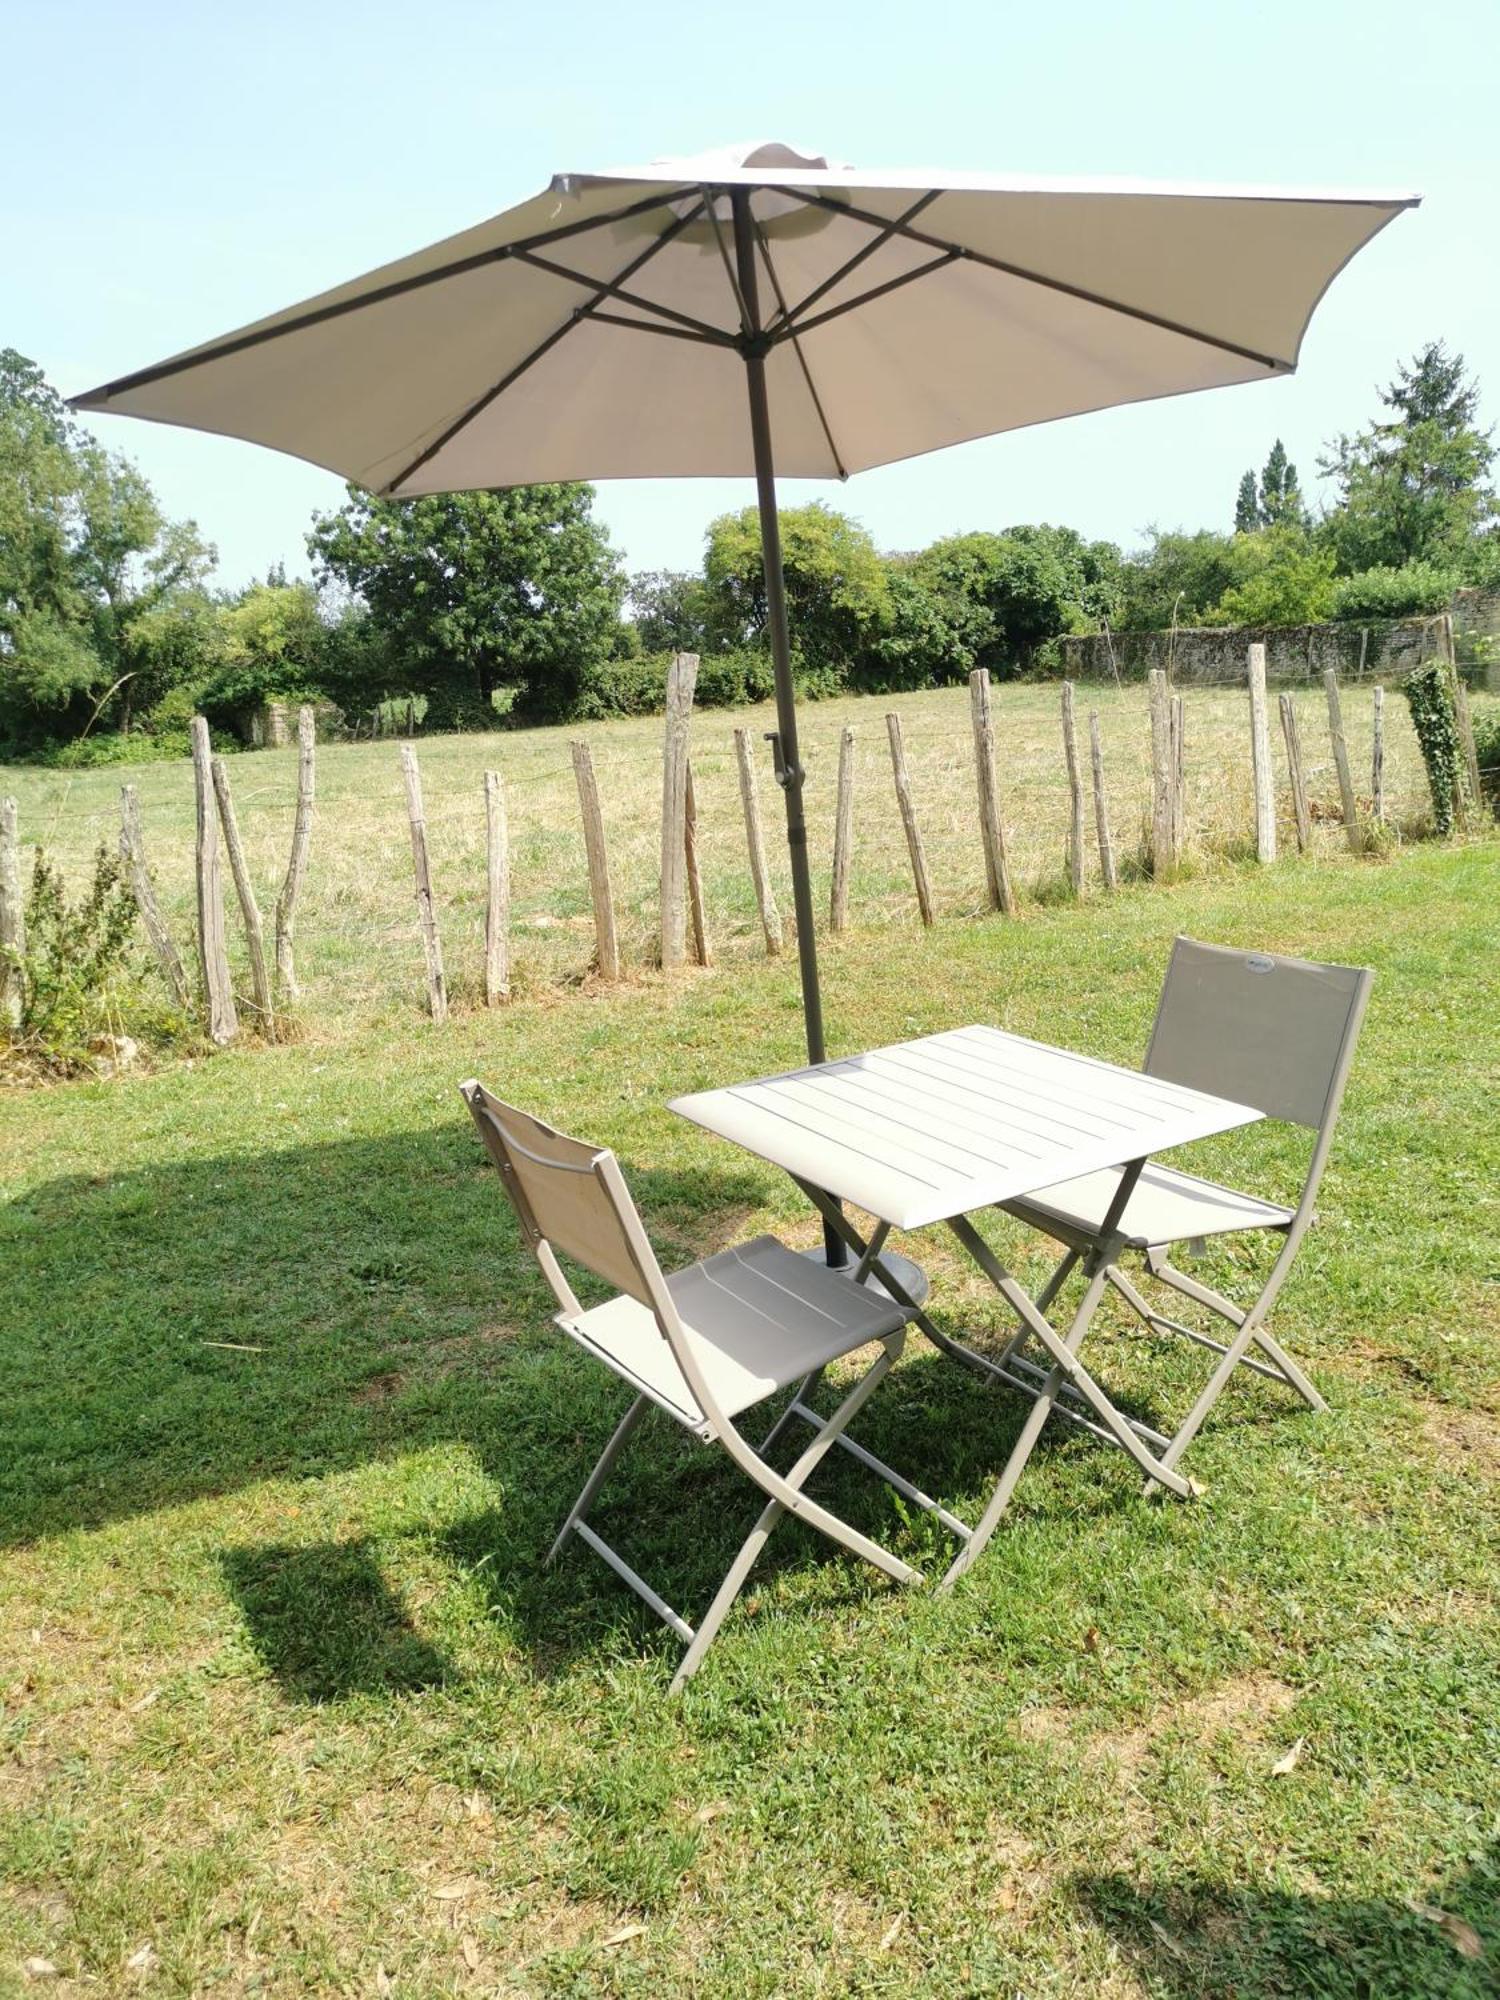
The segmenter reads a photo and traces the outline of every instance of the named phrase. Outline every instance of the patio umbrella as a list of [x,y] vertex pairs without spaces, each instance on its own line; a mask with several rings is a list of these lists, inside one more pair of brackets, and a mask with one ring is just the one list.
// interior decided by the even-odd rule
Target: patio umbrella
[[309,460],[385,497],[565,480],[753,474],[757,486],[777,715],[774,766],[784,794],[809,1060],[825,1053],[774,475],[832,478],[986,435],[1104,407],[1292,373],[1311,313],[1342,266],[1416,196],[853,170],[775,143],[595,173],[557,175],[546,192],[454,237],[75,399],[74,408],[134,416],[246,438]]

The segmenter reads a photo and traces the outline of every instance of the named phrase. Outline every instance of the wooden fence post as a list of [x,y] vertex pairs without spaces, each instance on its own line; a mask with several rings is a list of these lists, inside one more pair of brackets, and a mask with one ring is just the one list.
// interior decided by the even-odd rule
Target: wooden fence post
[[1089,725],[1093,792],[1097,838],[1102,882],[1107,893],[1117,889],[1118,877],[1106,794],[1099,712],[1091,708],[1089,712]]
[[596,935],[597,969],[600,977],[611,982],[620,979],[621,966],[601,806],[589,745],[580,739],[570,745],[582,817]]
[[315,719],[312,707],[303,704],[298,711],[298,785],[293,832],[287,872],[275,911],[275,954],[278,980],[284,997],[294,1001],[300,994],[294,962],[294,926],[296,905],[304,878],[311,833],[315,772]]
[[1178,859],[1177,833],[1178,815],[1175,800],[1175,756],[1172,701],[1166,677],[1162,669],[1152,669],[1148,676],[1148,698],[1151,732],[1153,789],[1151,845],[1153,878],[1170,879],[1177,873]]
[[691,923],[694,960],[700,967],[712,966],[712,951],[707,932],[705,906],[698,850],[698,825],[693,768],[689,758],[686,770],[684,804],[684,854]]
[[189,1004],[189,987],[183,963],[158,905],[146,861],[138,797],[134,785],[127,784],[121,787],[121,825],[119,852],[128,873],[135,899],[149,942],[167,980],[177,1005],[185,1011]]
[[1171,712],[1173,832],[1174,847],[1179,867],[1186,845],[1186,817],[1185,706],[1183,696],[1177,695],[1172,698]]
[[261,917],[238,829],[227,769],[221,756],[211,757],[211,774],[221,827],[242,916],[250,965],[253,1000],[266,1036],[273,1037],[275,1031],[273,997],[267,970]]
[[484,978],[486,1006],[493,1007],[508,999],[510,992],[510,880],[506,799],[501,774],[496,770],[486,770],[483,781],[486,812],[487,889],[486,902]]
[[1065,679],[1061,692],[1062,732],[1069,792],[1069,818],[1066,851],[1066,860],[1071,892],[1075,899],[1081,899],[1084,893],[1085,875],[1084,832],[1084,800],[1076,730],[1074,685]]
[[914,812],[899,715],[890,711],[886,716],[896,792],[913,872],[920,914],[924,926],[930,927],[935,920],[924,848]]
[[1332,749],[1339,784],[1343,821],[1350,850],[1358,854],[1364,847],[1363,833],[1359,823],[1357,803],[1352,783],[1347,745],[1342,718],[1339,686],[1336,669],[1330,668],[1324,674]]
[[429,1006],[433,1020],[440,1023],[447,1018],[448,1005],[441,944],[436,921],[431,881],[422,790],[415,749],[410,743],[400,745],[400,756],[406,795],[414,869],[416,900],[423,943]]
[[750,870],[768,956],[780,955],[783,943],[782,925],[769,876],[760,811],[757,776],[748,731],[737,727],[733,733],[742,805],[745,822]]
[[1268,724],[1266,678],[1266,647],[1257,641],[1248,647],[1247,668],[1250,705],[1252,766],[1257,861],[1264,864],[1275,862],[1277,849],[1274,781]]
[[697,654],[674,654],[667,674],[661,843],[660,896],[661,965],[667,970],[683,964],[686,955],[685,886],[686,864],[686,804],[690,714],[698,664]]
[[238,1023],[227,956],[222,883],[208,725],[202,716],[193,716],[191,727],[196,806],[196,883],[199,958],[211,1039],[222,1047],[237,1036]]
[[25,952],[25,920],[20,871],[17,800],[8,796],[0,800],[0,1025],[13,1033],[20,1027],[23,998],[20,962]]
[[854,787],[856,755],[856,736],[852,727],[845,726],[841,732],[830,904],[830,931],[841,934],[847,927],[849,886],[852,858]]
[[1311,822],[1301,760],[1299,732],[1294,701],[1290,693],[1284,692],[1279,695],[1279,707],[1286,752],[1298,850],[1302,855],[1308,851],[1311,843]]
[[978,667],[969,676],[972,731],[974,738],[977,790],[988,894],[991,907],[1013,918],[1017,913],[1017,900],[1009,872],[996,773],[993,718],[989,671]]
[[1373,818],[1378,825],[1383,825],[1385,820],[1384,773],[1384,686],[1378,683],[1373,688],[1372,743],[1372,806]]

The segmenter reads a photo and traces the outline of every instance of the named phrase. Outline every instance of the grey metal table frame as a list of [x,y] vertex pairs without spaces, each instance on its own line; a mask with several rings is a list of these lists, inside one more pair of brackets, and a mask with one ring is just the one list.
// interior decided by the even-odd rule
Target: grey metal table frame
[[[1184,1499],[1194,1491],[1188,1479],[1160,1457],[1170,1440],[1119,1410],[1078,1354],[1125,1240],[1118,1227],[1147,1158],[1173,1147],[1255,1122],[1263,1115],[1249,1106],[980,1025],[929,1036],[859,1055],[676,1099],[669,1108],[783,1168],[852,1250],[857,1282],[875,1275],[940,1351],[978,1374],[1024,1392],[1034,1402],[982,1516],[970,1527],[845,1435],[838,1441],[941,1521],[963,1544],[939,1587],[948,1588],[970,1567],[994,1534],[1049,1418],[1055,1414],[1125,1451],[1150,1482]],[[1123,1169],[1114,1198],[1091,1241],[1069,1247],[1035,1298],[1007,1269],[970,1219],[983,1208],[1105,1166]],[[1017,1327],[998,1356],[984,1355],[944,1332],[880,1257],[891,1229],[919,1229],[943,1223],[1017,1316]],[[1047,1309],[1080,1265],[1085,1288],[1065,1329],[1054,1324]],[[783,1413],[766,1444],[794,1419],[822,1422],[797,1396]],[[845,1211],[851,1207],[874,1218],[864,1236]],[[1023,1351],[1033,1341],[1045,1359],[1036,1361]]]

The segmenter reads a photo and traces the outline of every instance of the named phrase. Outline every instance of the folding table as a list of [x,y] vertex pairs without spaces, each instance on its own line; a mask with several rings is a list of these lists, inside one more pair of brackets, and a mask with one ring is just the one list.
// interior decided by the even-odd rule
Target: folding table
[[[1193,1489],[1157,1455],[1169,1440],[1119,1411],[1077,1356],[1123,1240],[1118,1225],[1143,1166],[1152,1154],[1257,1121],[1262,1113],[1242,1104],[980,1024],[939,1033],[855,1056],[673,1099],[670,1109],[787,1171],[855,1253],[854,1282],[876,1278],[943,1352],[1028,1394],[1035,1400],[987,1508],[971,1530],[846,1437],[838,1441],[943,1520],[964,1544],[942,1583],[949,1586],[976,1559],[1000,1519],[1047,1420],[1055,1412],[1119,1446],[1156,1482],[1183,1498]],[[917,1230],[945,1223],[1018,1316],[1018,1331],[998,1357],[981,1355],[941,1331],[880,1256],[890,1229]],[[1118,1188],[1091,1242],[1070,1248],[1034,1299],[1005,1268],[969,1218],[977,1211],[1109,1166],[1122,1169]],[[1051,1324],[1046,1309],[1079,1263],[1086,1287],[1066,1331]],[[869,1237],[862,1237],[844,1211],[845,1203],[875,1218]],[[1033,1339],[1048,1359],[1045,1368],[1022,1353]],[[794,1405],[781,1419],[823,1420]]]

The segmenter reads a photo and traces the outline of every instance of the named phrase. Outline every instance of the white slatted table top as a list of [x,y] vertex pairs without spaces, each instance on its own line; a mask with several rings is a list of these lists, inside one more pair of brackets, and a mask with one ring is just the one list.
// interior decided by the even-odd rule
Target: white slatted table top
[[1256,1121],[1263,1115],[1247,1106],[983,1025],[955,1029],[811,1067],[675,1098],[668,1108],[896,1228],[912,1230]]

